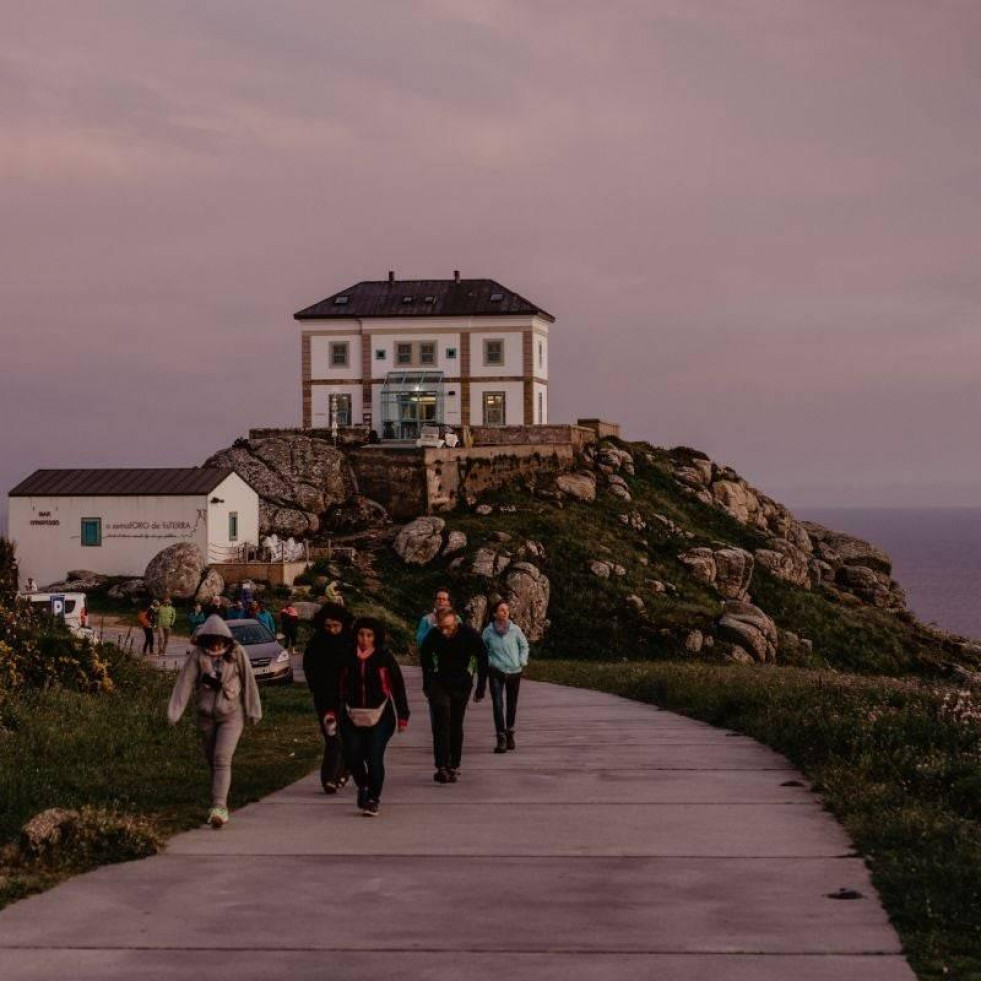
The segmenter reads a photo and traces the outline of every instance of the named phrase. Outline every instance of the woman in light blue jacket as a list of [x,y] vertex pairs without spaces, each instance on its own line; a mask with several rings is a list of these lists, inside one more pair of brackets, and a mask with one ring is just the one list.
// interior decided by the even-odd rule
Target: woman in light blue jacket
[[493,608],[491,621],[485,629],[482,636],[488,656],[489,669],[488,674],[490,684],[497,741],[494,753],[502,753],[516,748],[514,736],[518,695],[522,673],[528,662],[529,644],[520,627],[511,620],[509,604],[501,599]]

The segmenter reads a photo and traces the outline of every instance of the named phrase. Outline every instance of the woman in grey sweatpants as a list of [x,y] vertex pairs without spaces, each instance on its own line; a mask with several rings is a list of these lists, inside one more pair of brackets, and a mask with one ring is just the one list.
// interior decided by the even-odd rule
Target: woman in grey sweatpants
[[246,652],[234,639],[226,623],[218,615],[211,615],[195,634],[196,646],[187,656],[178,676],[168,707],[168,718],[172,725],[178,723],[193,694],[196,702],[196,721],[202,736],[203,746],[212,774],[212,806],[207,819],[214,829],[221,828],[228,820],[227,798],[231,782],[231,762],[246,719],[256,724],[261,718],[261,706],[258,688]]

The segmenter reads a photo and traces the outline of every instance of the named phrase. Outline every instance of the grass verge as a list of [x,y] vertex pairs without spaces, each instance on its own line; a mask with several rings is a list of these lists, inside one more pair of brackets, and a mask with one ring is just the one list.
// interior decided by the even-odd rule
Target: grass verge
[[[170,727],[164,715],[174,677],[124,658],[112,668],[117,687],[111,694],[91,695],[56,689],[27,691],[0,700],[0,848],[15,843],[25,822],[45,808],[97,809],[101,815],[117,815],[124,823],[135,819],[160,839],[201,824],[209,803],[209,776],[190,710],[178,726]],[[230,805],[235,809],[285,786],[316,768],[322,746],[305,685],[262,689],[264,718],[257,727],[247,727],[235,757]],[[122,842],[115,853],[72,850],[37,863],[18,861],[0,861],[0,906],[45,888],[68,876],[103,863],[133,857]]]
[[671,662],[607,664],[538,660],[528,672],[534,679],[594,689],[659,705],[708,722],[743,732],[787,756],[814,784],[870,865],[875,883],[919,979],[981,979],[981,705],[967,692],[910,681],[796,669],[744,668]]

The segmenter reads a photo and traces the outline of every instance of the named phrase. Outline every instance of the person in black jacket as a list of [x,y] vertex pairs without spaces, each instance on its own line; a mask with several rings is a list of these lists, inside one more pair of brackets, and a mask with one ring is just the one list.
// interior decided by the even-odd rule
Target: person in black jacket
[[358,806],[365,816],[377,816],[385,776],[384,755],[388,743],[397,728],[401,732],[407,727],[410,713],[403,678],[396,659],[385,649],[385,633],[383,625],[373,618],[358,618],[353,627],[355,644],[342,659],[338,683],[326,715],[327,723],[335,719],[340,725],[346,763],[358,787]]
[[484,697],[487,680],[487,655],[481,636],[471,627],[461,622],[457,614],[451,609],[443,609],[436,612],[436,626],[427,635],[420,648],[420,658],[423,674],[423,690],[429,702],[436,771],[433,779],[438,783],[454,783],[458,781],[463,747],[465,714],[473,686],[474,671],[479,675],[474,700],[479,702]]
[[321,783],[325,793],[334,794],[348,781],[348,772],[344,760],[342,740],[337,718],[328,721],[327,715],[336,705],[336,696],[342,663],[354,647],[354,638],[350,628],[352,619],[348,612],[339,604],[327,603],[318,611],[313,621],[314,633],[306,647],[303,658],[303,670],[312,695],[318,720],[325,743],[325,749],[321,769]]

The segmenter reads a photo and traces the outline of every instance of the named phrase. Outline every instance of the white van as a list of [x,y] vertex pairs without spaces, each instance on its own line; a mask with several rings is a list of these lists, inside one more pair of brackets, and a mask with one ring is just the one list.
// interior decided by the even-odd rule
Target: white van
[[58,593],[40,592],[18,594],[18,600],[44,607],[51,615],[62,618],[70,631],[77,636],[94,639],[96,634],[88,625],[87,597],[85,593],[75,592]]

